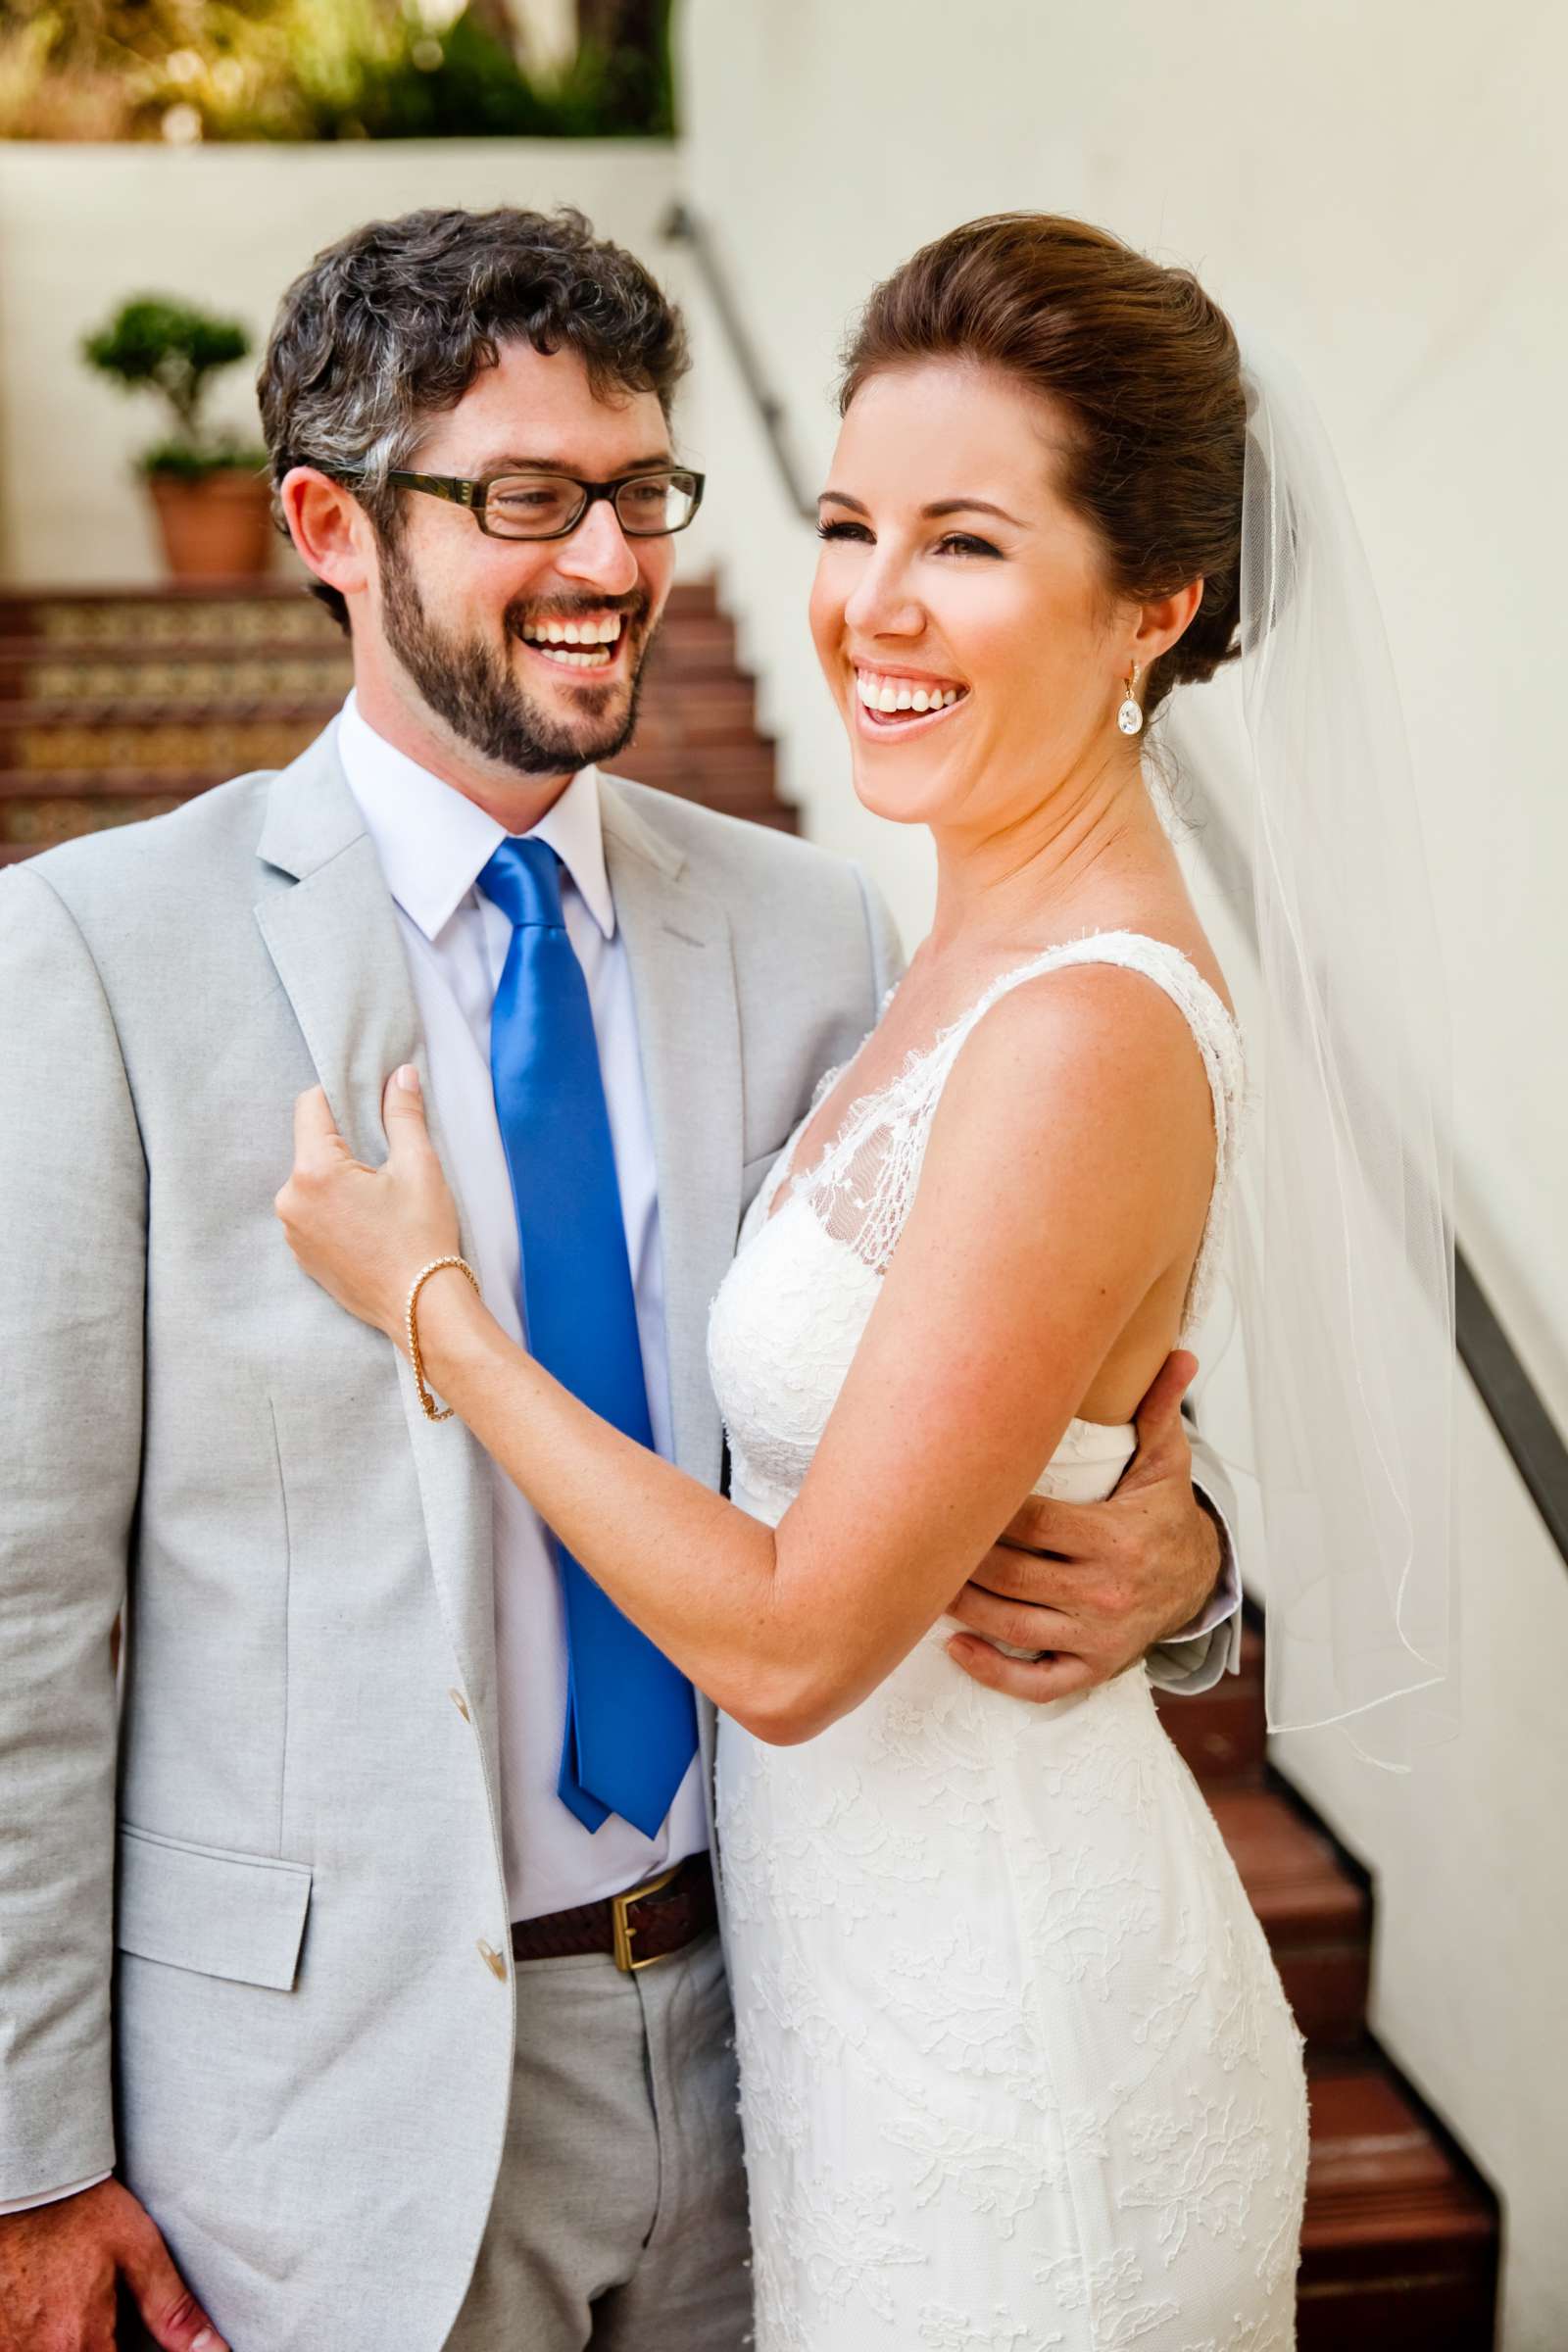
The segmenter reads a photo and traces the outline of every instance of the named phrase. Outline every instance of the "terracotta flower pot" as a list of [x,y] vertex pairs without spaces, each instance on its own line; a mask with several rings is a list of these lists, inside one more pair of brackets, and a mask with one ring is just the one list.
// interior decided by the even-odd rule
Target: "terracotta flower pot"
[[147,478],[170,570],[174,580],[257,578],[269,569],[274,537],[270,516],[270,486],[265,478],[246,468],[228,468],[196,479],[154,471]]

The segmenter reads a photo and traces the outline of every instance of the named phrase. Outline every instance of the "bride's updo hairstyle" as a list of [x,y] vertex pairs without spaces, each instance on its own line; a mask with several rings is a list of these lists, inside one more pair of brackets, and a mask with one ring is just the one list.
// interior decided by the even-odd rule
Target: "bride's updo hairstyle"
[[840,414],[871,376],[926,361],[961,361],[1005,373],[1044,399],[1067,426],[1067,453],[1054,486],[1098,535],[1108,594],[1140,604],[1161,598],[1200,578],[1205,583],[1200,608],[1182,637],[1149,668],[1141,700],[1151,715],[1177,683],[1205,681],[1237,656],[1246,413],[1237,341],[1229,320],[1189,270],[1152,263],[1104,231],[1065,217],[1019,212],[972,220],[923,248],[875,289],[844,351]]

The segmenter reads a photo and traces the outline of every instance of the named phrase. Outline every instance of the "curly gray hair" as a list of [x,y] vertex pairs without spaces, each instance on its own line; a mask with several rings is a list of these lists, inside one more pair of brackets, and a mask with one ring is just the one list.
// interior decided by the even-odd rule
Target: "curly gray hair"
[[[454,208],[424,210],[360,227],[320,253],[282,297],[257,380],[279,526],[275,490],[291,467],[303,464],[365,476],[354,488],[384,544],[395,540],[400,505],[385,476],[407,465],[432,416],[454,406],[506,341],[528,341],[538,352],[575,351],[594,392],[653,391],[666,416],[689,360],[682,317],[636,257],[595,233],[581,212],[565,206],[549,215],[506,206],[481,214]],[[338,591],[318,581],[314,590],[346,629],[347,606]]]

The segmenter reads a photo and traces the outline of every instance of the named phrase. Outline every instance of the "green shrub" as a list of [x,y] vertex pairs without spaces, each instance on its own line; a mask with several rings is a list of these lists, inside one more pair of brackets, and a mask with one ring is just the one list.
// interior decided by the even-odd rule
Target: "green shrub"
[[172,416],[174,431],[142,455],[143,470],[193,479],[233,466],[259,468],[268,463],[264,450],[207,428],[201,412],[213,376],[245,358],[251,348],[251,335],[241,322],[218,318],[170,297],[142,296],[127,302],[103,328],[83,339],[82,352],[88,363],[126,391],[149,390],[164,400]]
[[24,139],[329,140],[367,138],[669,136],[674,126],[667,0],[582,0],[583,33],[576,53],[562,71],[532,75],[514,44],[502,0],[476,0],[437,30],[415,0],[0,0],[0,137]]

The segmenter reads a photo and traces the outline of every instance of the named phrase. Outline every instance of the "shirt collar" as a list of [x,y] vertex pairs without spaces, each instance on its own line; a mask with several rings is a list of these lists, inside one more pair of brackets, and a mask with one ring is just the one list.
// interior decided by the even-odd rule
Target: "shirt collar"
[[[467,798],[389,743],[366,721],[351,691],[337,722],[337,749],[349,787],[360,808],[393,898],[428,940],[434,941],[477,881],[478,875],[506,836],[503,826]],[[605,857],[597,768],[580,769],[530,834],[555,851],[606,939],[614,935],[615,920]]]

